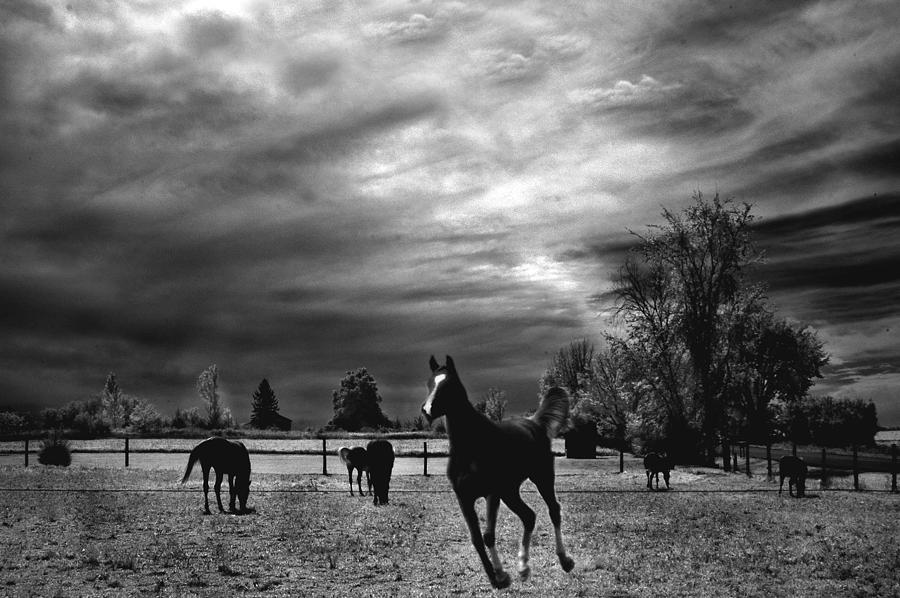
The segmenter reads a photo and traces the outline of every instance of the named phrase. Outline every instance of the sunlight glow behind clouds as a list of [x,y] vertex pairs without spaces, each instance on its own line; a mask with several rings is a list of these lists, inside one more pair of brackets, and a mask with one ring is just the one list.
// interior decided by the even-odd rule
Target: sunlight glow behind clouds
[[[345,370],[365,364],[386,387],[417,390],[421,354],[455,350],[483,367],[470,376],[475,388],[516,384],[508,394],[529,402],[546,353],[578,336],[602,334],[596,315],[609,309],[591,300],[607,287],[622,254],[597,250],[658,219],[661,205],[678,210],[696,189],[733,194],[773,219],[898,189],[895,158],[898,123],[896,68],[900,63],[895,3],[814,2],[763,9],[690,1],[651,5],[388,1],[363,4],[186,1],[182,3],[70,3],[71,8],[24,1],[0,8],[3,142],[0,146],[0,205],[3,209],[1,285],[7,291],[10,335],[20,339],[22,324],[32,325],[41,340],[21,336],[31,358],[1,371],[0,390],[19,397],[23,375],[41,376],[46,362],[61,383],[45,392],[50,400],[84,398],[113,369],[122,380],[152,381],[128,391],[159,400],[163,409],[185,401],[195,372],[216,361],[234,397],[269,375],[288,415],[327,417],[329,392]],[[791,259],[773,263],[784,302],[798,318],[847,318],[851,294],[819,314],[790,282]],[[831,336],[842,367],[868,351],[885,356],[892,347],[868,339]],[[64,358],[40,358],[41,341],[54,354],[56,342],[97,355],[67,367]],[[402,416],[420,397],[391,396],[390,414]],[[819,232],[861,242],[853,231],[832,227]],[[798,240],[788,256],[810,250]]]

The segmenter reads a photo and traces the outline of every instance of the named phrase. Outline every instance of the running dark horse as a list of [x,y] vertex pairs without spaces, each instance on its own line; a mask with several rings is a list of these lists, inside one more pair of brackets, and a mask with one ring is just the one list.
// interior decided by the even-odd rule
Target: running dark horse
[[807,472],[807,465],[803,459],[790,455],[785,455],[779,461],[779,476],[780,480],[779,491],[781,495],[783,488],[783,484],[785,477],[789,477],[789,495],[793,496],[793,488],[796,484],[797,492],[797,497],[801,497],[805,496],[805,492]]
[[655,477],[657,491],[659,488],[659,473],[663,472],[664,481],[667,489],[669,488],[670,470],[674,468],[671,459],[667,456],[652,452],[644,456],[644,463],[647,479],[647,488],[652,490],[652,481]]
[[[473,544],[491,583],[495,588],[504,588],[510,585],[510,577],[503,569],[495,547],[495,529],[499,505],[501,500],[521,519],[524,529],[518,556],[518,572],[521,579],[526,580],[530,574],[529,547],[537,516],[520,497],[520,486],[525,479],[532,480],[548,507],[554,528],[557,556],[564,571],[569,572],[574,568],[574,561],[566,552],[562,539],[560,506],[555,496],[554,481],[554,456],[551,449],[551,440],[566,420],[568,413],[568,394],[561,388],[552,388],[547,391],[536,413],[530,417],[495,423],[476,410],[469,401],[452,359],[447,355],[445,366],[440,366],[432,355],[430,360],[431,376],[428,382],[429,394],[421,410],[429,422],[445,415],[449,444],[448,477],[455,492]],[[486,531],[482,534],[474,504],[480,496],[487,499]]]
[[[233,441],[220,437],[211,437],[195,446],[190,455],[185,472],[181,482],[183,484],[188,480],[195,462],[199,460],[203,474],[203,485],[206,514],[210,514],[208,496],[209,486],[208,482],[210,468],[215,469],[216,477],[214,488],[219,511],[224,512],[220,492],[223,476],[227,474],[228,478],[231,512],[243,513],[247,512],[246,504],[249,493],[251,466],[248,451],[241,441]],[[240,501],[240,510],[236,511],[235,505],[236,499]]]
[[370,494],[373,486],[370,474],[368,454],[365,448],[359,447],[348,448],[342,446],[338,451],[338,455],[347,468],[350,488],[350,496],[354,495],[352,482],[353,478],[353,470],[356,469],[357,473],[357,480],[360,496],[365,496],[361,486],[361,478],[364,471],[366,473],[368,491]]

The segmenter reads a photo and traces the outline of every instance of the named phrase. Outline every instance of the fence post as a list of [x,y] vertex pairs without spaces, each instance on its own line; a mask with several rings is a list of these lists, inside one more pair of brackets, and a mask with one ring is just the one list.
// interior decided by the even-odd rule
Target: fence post
[[322,437],[322,462],[323,464],[322,475],[328,476],[327,468],[327,464],[326,455],[327,457],[326,448],[326,439]]
[[898,448],[896,444],[891,444],[892,464],[892,477],[891,492],[897,492],[897,477],[898,471],[897,467],[898,453]]
[[854,490],[859,490],[859,482],[858,459],[858,450],[856,445],[854,443],[853,450],[853,468],[854,486]]
[[771,443],[767,441],[766,448],[767,470],[767,479],[772,481],[773,477],[772,464]]
[[821,450],[821,480],[820,485],[823,489],[826,487],[827,483],[826,455],[826,449],[824,446]]
[[750,446],[749,442],[745,442],[744,448],[745,456],[745,463],[746,473],[747,477],[752,477],[750,465]]
[[129,467],[129,439],[127,436],[125,439],[125,467]]
[[424,476],[428,477],[428,456],[427,441],[423,441],[424,447]]
[[619,456],[619,472],[620,474],[624,473],[624,449],[620,447]]
[[795,458],[797,455],[797,446],[796,442],[792,442],[792,454]]
[[737,451],[732,450],[732,454],[733,462],[732,471],[736,473],[739,471],[738,464],[738,455]]
[[25,467],[29,467],[29,441],[26,437],[25,442]]

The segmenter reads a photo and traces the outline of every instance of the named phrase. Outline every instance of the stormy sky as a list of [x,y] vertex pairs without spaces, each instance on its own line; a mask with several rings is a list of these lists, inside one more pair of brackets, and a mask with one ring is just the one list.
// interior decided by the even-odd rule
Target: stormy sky
[[97,394],[111,370],[125,392],[150,400],[165,414],[200,404],[194,383],[205,366],[218,364],[222,394],[239,422],[248,420],[250,396],[263,376],[271,382],[283,412],[299,427],[323,425],[331,416],[331,393],[346,370],[366,366],[378,382],[389,417],[414,418],[423,399],[428,356],[452,354],[473,399],[492,386],[507,390],[511,412],[535,405],[538,379],[555,349],[580,336],[596,340],[616,327],[607,293],[633,231],[659,222],[662,208],[681,210],[697,190],[754,204],[759,244],[769,257],[758,273],[780,315],[815,328],[832,360],[813,393],[875,400],[882,424],[900,425],[900,267],[900,4],[893,1],[736,3],[706,2],[340,2],[0,0],[0,406],[19,409],[55,405]]

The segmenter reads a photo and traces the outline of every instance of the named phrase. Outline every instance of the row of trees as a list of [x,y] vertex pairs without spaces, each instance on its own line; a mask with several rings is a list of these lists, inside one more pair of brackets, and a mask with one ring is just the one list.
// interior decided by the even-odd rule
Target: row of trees
[[[760,285],[749,282],[748,273],[763,258],[752,242],[750,205],[737,206],[716,196],[709,202],[700,193],[683,213],[663,212],[664,224],[652,227],[647,235],[632,233],[638,241],[620,269],[614,287],[619,319],[625,334],[606,334],[600,349],[583,339],[558,350],[539,383],[542,388],[555,383],[568,389],[573,399],[572,424],[575,429],[596,426],[602,436],[619,445],[630,441],[667,451],[682,462],[712,462],[720,444],[739,439],[762,442],[780,434],[799,441],[811,438],[835,443],[840,437],[831,432],[799,432],[802,413],[810,423],[814,403],[806,394],[829,359],[813,330],[778,317]],[[874,437],[874,406],[865,406],[868,431],[855,439]],[[831,398],[825,402],[835,413],[855,410]]]
[[[163,417],[152,403],[144,399],[125,393],[120,386],[115,373],[109,373],[99,394],[86,400],[72,401],[61,407],[43,409],[36,419],[28,414],[8,412],[0,413],[0,432],[15,432],[33,428],[56,430],[67,429],[90,435],[102,435],[118,429],[126,429],[142,432],[154,431],[163,428],[185,428],[192,427],[212,429],[234,428],[235,423],[231,411],[223,404],[218,387],[218,368],[214,363],[200,373],[196,384],[203,408],[177,409],[171,418]],[[278,404],[265,378],[253,397],[251,424],[266,418],[268,413],[277,413]]]

